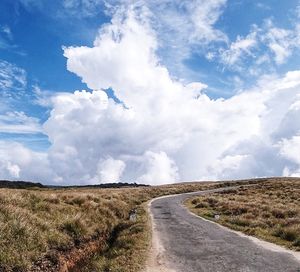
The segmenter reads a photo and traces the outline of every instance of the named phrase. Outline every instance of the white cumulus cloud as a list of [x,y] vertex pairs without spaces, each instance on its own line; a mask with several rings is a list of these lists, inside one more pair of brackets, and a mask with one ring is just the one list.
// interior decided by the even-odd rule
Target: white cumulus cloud
[[178,180],[179,176],[178,175],[178,170],[176,165],[173,160],[169,158],[165,152],[154,153],[148,150],[145,154],[145,174],[144,174],[138,178],[138,182],[146,184],[156,184],[158,185],[164,183],[172,183]]
[[97,176],[95,176],[93,180],[97,183],[100,181],[103,183],[110,182],[116,182],[121,181],[121,177],[126,165],[125,164],[122,160],[115,160],[111,158],[109,158],[102,161],[99,161],[97,169]]
[[[37,177],[48,182],[71,183],[88,183],[122,181],[137,181],[145,183],[158,184],[183,180],[242,178],[260,176],[295,175],[299,159],[288,150],[294,145],[298,151],[298,138],[300,131],[300,127],[296,124],[300,117],[299,108],[300,71],[291,71],[282,76],[262,76],[253,88],[240,92],[228,99],[211,99],[204,92],[206,85],[200,82],[191,82],[187,84],[171,76],[169,70],[162,63],[157,53],[159,49],[159,36],[153,28],[148,10],[133,7],[123,12],[116,12],[111,23],[103,26],[95,39],[93,46],[68,47],[64,48],[64,55],[67,59],[67,69],[81,78],[93,92],[77,91],[73,93],[58,93],[52,99],[50,116],[43,126],[43,131],[49,138],[51,145],[46,153],[33,152],[20,145],[11,142],[10,150],[1,145],[0,161],[19,167],[19,177]],[[231,48],[239,59],[241,53],[250,52],[255,43],[250,36],[245,39],[239,38]],[[109,98],[105,91],[112,88],[117,99]],[[22,152],[27,156],[14,157],[9,151]]]
[[54,182],[56,177],[54,169],[51,169],[48,163],[47,154],[40,152],[33,151],[25,147],[19,143],[0,140],[0,173],[1,179],[23,180],[40,181],[44,181],[50,183]]
[[299,176],[300,170],[300,132],[298,135],[294,136],[289,139],[283,139],[283,140],[280,144],[280,153],[294,164],[290,166],[286,166],[284,170],[287,175],[295,176]]

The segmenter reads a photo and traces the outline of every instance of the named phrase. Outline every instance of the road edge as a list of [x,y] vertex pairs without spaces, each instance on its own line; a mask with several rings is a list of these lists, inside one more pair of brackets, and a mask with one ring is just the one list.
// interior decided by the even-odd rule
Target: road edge
[[158,199],[174,196],[179,194],[172,194],[174,195],[159,196],[161,197],[154,198],[150,200],[147,204],[147,209],[148,215],[150,219],[151,237],[151,246],[150,246],[148,255],[145,268],[146,269],[142,271],[149,272],[176,272],[176,271],[168,267],[168,266],[164,257],[164,252],[165,250],[163,246],[160,241],[159,236],[156,230],[155,229],[155,224],[153,219],[153,215],[151,211],[151,203]]
[[[240,236],[241,237],[249,239],[250,241],[263,248],[271,251],[285,253],[292,255],[294,259],[296,259],[299,263],[300,265],[300,252],[295,251],[291,250],[279,245],[266,241],[256,237],[247,235],[240,231],[238,231],[231,229],[216,222],[211,220],[209,220],[196,214],[191,211],[182,203],[181,204],[187,211],[187,212],[193,216],[210,223],[216,225],[221,228],[225,230],[236,234]],[[188,199],[184,200],[187,201]]]

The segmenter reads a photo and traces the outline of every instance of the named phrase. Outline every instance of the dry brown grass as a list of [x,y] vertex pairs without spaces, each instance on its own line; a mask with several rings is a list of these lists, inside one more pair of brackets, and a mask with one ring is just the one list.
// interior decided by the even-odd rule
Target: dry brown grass
[[[230,182],[214,183],[197,182],[151,187],[147,187],[112,189],[81,188],[71,189],[0,189],[0,271],[71,271],[75,272],[94,271],[133,271],[138,271],[143,268],[149,247],[151,234],[146,206],[147,201],[157,196],[202,190],[233,185]],[[135,223],[128,220],[129,211],[133,208],[137,208],[138,217]]]
[[248,187],[245,186],[234,190],[197,197],[190,199],[186,202],[187,206],[196,214],[215,221],[214,216],[219,213],[220,217],[217,222],[233,229],[279,244],[295,250],[300,250],[300,179],[292,178],[285,178],[281,179],[269,179],[269,181]]
[[[143,266],[150,239],[148,220],[145,207],[145,202],[154,197],[167,194],[172,194],[205,189],[221,185],[205,183],[191,183],[165,186],[113,189],[61,189],[57,190],[43,189],[29,190],[7,189],[0,189],[0,271],[59,271],[62,256],[66,257],[65,263],[75,271],[138,271]],[[83,246],[91,244],[94,248],[93,240],[102,240],[101,252],[88,254],[89,248]],[[138,218],[136,222],[129,222],[128,217],[129,211],[137,206]],[[83,258],[92,257],[91,261],[74,258],[74,254],[82,254]]]

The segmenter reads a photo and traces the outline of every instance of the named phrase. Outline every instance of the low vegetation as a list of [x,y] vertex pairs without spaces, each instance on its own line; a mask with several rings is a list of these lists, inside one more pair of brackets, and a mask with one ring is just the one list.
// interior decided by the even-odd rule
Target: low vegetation
[[[146,211],[146,200],[162,195],[209,189],[215,187],[228,186],[228,183],[188,183],[166,186],[111,189],[85,188],[53,189],[41,188],[19,189],[0,189],[0,271],[114,271],[138,271],[143,266],[150,239],[148,217]],[[137,208],[137,221],[129,221],[129,213],[132,208]]]
[[269,179],[265,182],[250,186],[243,186],[237,189],[191,198],[185,204],[196,214],[210,220],[216,221],[221,224],[228,227],[262,239],[282,245],[295,250],[300,250],[300,179],[294,178]]

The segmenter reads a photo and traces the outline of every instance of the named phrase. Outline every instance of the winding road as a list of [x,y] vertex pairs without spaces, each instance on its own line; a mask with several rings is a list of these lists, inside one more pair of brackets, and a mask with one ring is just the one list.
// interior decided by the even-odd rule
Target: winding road
[[158,198],[149,203],[149,207],[152,220],[153,234],[151,255],[148,262],[147,272],[157,272],[161,271],[170,272],[245,272],[300,272],[300,259],[296,252],[293,256],[290,252],[272,244],[264,242],[261,244],[269,244],[269,246],[262,245],[245,236],[239,234],[224,227],[191,214],[182,204],[183,201],[192,196],[220,191],[225,189],[217,189],[205,191],[178,195]]

